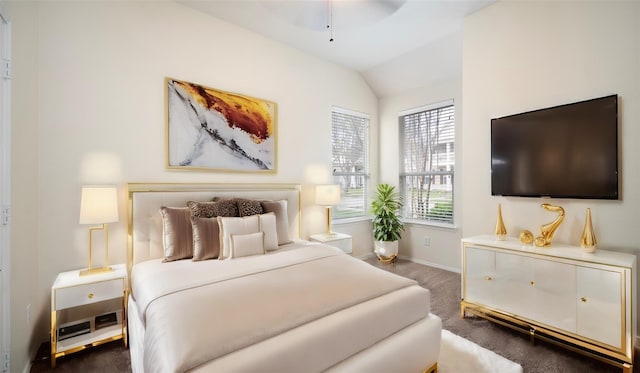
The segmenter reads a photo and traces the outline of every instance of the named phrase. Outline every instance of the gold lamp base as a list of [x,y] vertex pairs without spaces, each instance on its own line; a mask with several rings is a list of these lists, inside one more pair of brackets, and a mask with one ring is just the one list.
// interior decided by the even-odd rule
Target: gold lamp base
[[[114,270],[109,266],[108,244],[109,246],[108,235],[108,224],[101,224],[100,226],[94,227],[89,228],[89,247],[88,268],[84,270],[80,271],[80,276],[93,275],[103,273],[108,273]],[[94,230],[104,230],[105,234],[105,261],[103,267],[95,268],[92,265],[93,248],[92,247],[92,238]]]
[[109,266],[105,267],[95,268],[90,268],[83,270],[79,272],[80,276],[94,275],[104,273],[112,272],[114,270]]

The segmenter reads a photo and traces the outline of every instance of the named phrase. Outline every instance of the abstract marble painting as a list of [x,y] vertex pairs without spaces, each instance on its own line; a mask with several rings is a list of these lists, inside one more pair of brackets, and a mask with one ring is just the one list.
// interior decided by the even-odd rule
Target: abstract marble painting
[[197,84],[166,78],[167,100],[167,168],[227,171],[276,171],[276,103],[206,87]]

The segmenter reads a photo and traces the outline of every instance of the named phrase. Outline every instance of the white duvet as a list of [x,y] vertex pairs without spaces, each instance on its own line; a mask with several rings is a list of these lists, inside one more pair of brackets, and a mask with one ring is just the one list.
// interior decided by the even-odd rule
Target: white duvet
[[144,372],[181,372],[193,370],[219,371],[233,367],[233,371],[251,371],[255,369],[297,369],[294,364],[304,364],[304,371],[322,371],[427,316],[429,312],[429,292],[410,280],[375,268],[332,247],[319,244],[309,244],[264,255],[221,261],[214,260],[194,262],[188,260],[166,263],[155,260],[139,263],[132,269],[132,293],[135,298],[138,312],[145,326],[144,349]]

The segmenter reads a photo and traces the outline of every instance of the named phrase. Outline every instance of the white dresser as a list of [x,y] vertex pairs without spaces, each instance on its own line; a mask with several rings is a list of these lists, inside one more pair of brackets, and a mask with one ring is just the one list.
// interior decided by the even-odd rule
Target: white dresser
[[492,236],[478,236],[462,239],[461,313],[463,317],[470,313],[486,318],[504,325],[520,329],[531,335],[532,341],[537,338],[562,344],[566,347],[621,367],[626,372],[632,373],[633,355],[636,330],[635,321],[636,314],[635,295],[636,255],[598,249],[594,254],[585,253],[580,247],[560,244],[556,244],[543,248],[522,244],[513,237],[502,241]]

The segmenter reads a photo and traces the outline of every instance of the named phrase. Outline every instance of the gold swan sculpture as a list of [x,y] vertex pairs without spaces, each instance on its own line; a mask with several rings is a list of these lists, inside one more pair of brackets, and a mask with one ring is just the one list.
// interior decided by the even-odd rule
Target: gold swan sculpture
[[551,245],[551,240],[555,232],[564,219],[565,215],[565,211],[562,207],[545,203],[540,206],[549,211],[558,212],[559,216],[553,221],[540,227],[541,236],[535,238],[534,242],[535,246],[542,247]]

